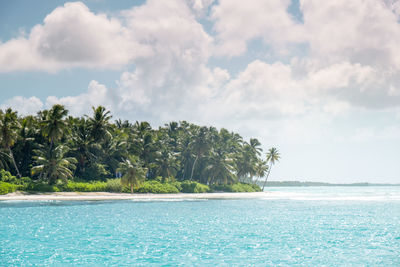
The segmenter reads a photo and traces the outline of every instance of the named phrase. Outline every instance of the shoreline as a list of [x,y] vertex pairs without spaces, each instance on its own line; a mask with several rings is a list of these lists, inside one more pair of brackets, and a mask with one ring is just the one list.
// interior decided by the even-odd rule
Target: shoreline
[[229,192],[207,193],[189,193],[167,194],[150,194],[152,193],[145,194],[135,193],[137,194],[121,193],[97,192],[58,192],[34,194],[22,192],[15,192],[4,195],[0,195],[0,201],[8,201],[12,200],[25,201],[45,201],[49,200],[72,201],[119,200],[141,200],[174,199],[216,199],[249,199],[262,198],[266,196],[268,192],[247,192],[243,193]]

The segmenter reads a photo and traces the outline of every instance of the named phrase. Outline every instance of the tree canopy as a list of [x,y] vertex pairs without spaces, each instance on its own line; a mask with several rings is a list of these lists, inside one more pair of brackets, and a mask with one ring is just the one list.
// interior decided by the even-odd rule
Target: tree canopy
[[214,127],[196,125],[185,121],[172,122],[153,129],[148,122],[112,121],[112,115],[104,106],[92,107],[92,114],[80,117],[68,116],[68,111],[64,106],[56,104],[50,110],[43,110],[32,116],[20,116],[10,108],[4,111],[0,110],[0,168],[19,176],[29,176],[33,179],[44,180],[50,183],[73,178],[81,180],[102,180],[113,177],[123,177],[127,183],[135,185],[143,179],[151,180],[160,177],[163,181],[179,180],[177,181],[191,180],[206,184],[229,184],[237,182],[251,182],[270,173],[267,163],[274,164],[280,157],[276,150],[269,151],[267,161],[263,160],[261,144],[259,140],[252,138],[247,142],[238,134],[223,128],[219,130]]

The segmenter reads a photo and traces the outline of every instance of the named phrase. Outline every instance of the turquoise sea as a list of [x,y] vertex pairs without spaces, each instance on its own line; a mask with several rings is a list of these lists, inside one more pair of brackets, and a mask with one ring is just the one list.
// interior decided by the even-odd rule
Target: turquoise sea
[[400,266],[400,187],[290,187],[286,188],[267,188],[271,193],[262,199],[203,200],[111,201],[44,201],[0,201],[0,266],[22,266],[37,265],[66,266],[70,265],[87,266],[179,266],[372,266]]

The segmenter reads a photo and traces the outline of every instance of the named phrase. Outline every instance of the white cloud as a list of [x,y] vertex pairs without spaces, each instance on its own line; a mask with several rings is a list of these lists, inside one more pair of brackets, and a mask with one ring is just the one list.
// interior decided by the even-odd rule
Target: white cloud
[[[399,106],[400,71],[397,65],[394,44],[398,37],[399,26],[393,6],[369,1],[358,2],[358,9],[353,10],[353,4],[346,1],[335,1],[323,5],[312,0],[301,0],[301,9],[304,14],[304,25],[295,21],[287,11],[290,1],[252,1],[248,3],[222,0],[213,5],[214,1],[182,1],[161,1],[149,0],[144,4],[122,12],[120,19],[108,17],[104,14],[94,14],[82,3],[68,3],[50,13],[44,20],[44,24],[35,26],[27,38],[14,39],[0,45],[0,59],[2,70],[27,69],[39,69],[54,70],[65,67],[106,67],[134,63],[133,71],[124,71],[116,85],[109,89],[95,80],[90,83],[87,91],[78,96],[48,97],[46,101],[47,108],[55,103],[65,104],[73,114],[89,113],[91,106],[104,105],[117,113],[132,114],[141,114],[159,121],[173,119],[211,120],[236,123],[249,117],[259,121],[287,118],[298,118],[323,113],[333,116],[349,112],[354,108],[389,108]],[[269,63],[259,60],[252,61],[238,74],[232,77],[226,69],[207,66],[210,57],[217,50],[231,56],[245,52],[247,42],[255,38],[263,38],[265,43],[278,47],[293,43],[308,41],[311,49],[309,57],[299,59],[293,57],[290,63]],[[218,46],[213,45],[214,40],[197,20],[199,14],[210,8]]]
[[0,109],[4,110],[10,107],[15,110],[21,115],[26,115],[33,114],[37,112],[43,108],[43,104],[41,100],[34,96],[28,98],[20,96],[16,96],[12,98],[5,101],[0,105]]
[[58,98],[54,96],[47,97],[46,102],[46,107],[50,109],[52,105],[57,104],[61,104],[65,106],[69,110],[72,115],[78,116],[91,113],[91,107],[101,105],[107,107],[105,108],[116,110],[115,105],[118,101],[119,98],[117,94],[96,81],[90,81],[87,92],[76,96],[72,96],[62,97]]
[[290,4],[290,0],[276,0],[272,1],[258,0],[245,1],[235,0],[220,0],[217,5],[213,6],[212,11],[211,18],[214,22],[214,28],[217,34],[217,38],[218,42],[215,53],[218,55],[236,56],[244,53],[247,48],[247,42],[257,38],[262,38],[263,42],[271,46],[278,52],[286,51],[285,45],[292,43],[301,43],[305,41],[304,31],[302,25],[296,22],[287,11]]
[[335,62],[346,60],[352,63],[359,63],[363,65],[371,65],[380,68],[394,67],[400,70],[400,53],[397,48],[400,41],[400,26],[398,22],[398,18],[386,4],[382,1],[370,0],[360,0],[348,1],[344,0],[326,1],[322,4],[319,0],[302,0],[301,4],[304,20],[304,26],[311,49],[312,57],[319,59],[321,64],[331,64]]
[[46,16],[43,23],[32,28],[28,38],[22,36],[0,44],[0,72],[5,72],[19,70],[35,70],[56,71],[63,68],[81,67],[96,68],[115,68],[129,63],[134,59],[145,55],[149,52],[146,46],[139,44],[130,33],[127,28],[123,27],[120,21],[115,18],[109,18],[104,14],[93,14],[82,2],[75,2],[71,3],[66,3],[63,7],[59,7]]
[[229,73],[220,68],[209,69],[206,65],[209,55],[212,39],[197,21],[191,10],[184,1],[149,1],[144,5],[127,10],[122,13],[131,34],[142,43],[146,43],[150,53],[143,55],[135,60],[135,70],[123,72],[114,89],[108,89],[96,82],[92,81],[87,92],[75,97],[65,97],[61,98],[49,97],[45,103],[51,105],[58,102],[72,108],[73,113],[77,113],[82,106],[90,107],[96,103],[112,107],[116,112],[129,111],[133,113],[142,112],[150,115],[154,114],[165,119],[170,118],[171,114],[165,112],[165,109],[174,110],[180,109],[187,105],[193,105],[198,97],[211,97],[215,88],[223,84],[229,77]]

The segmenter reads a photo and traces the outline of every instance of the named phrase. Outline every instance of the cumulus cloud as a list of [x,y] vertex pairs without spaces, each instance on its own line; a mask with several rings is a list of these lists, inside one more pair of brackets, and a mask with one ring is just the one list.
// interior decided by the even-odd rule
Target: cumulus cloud
[[114,92],[103,85],[96,81],[91,81],[86,92],[82,94],[76,96],[72,96],[62,97],[58,98],[54,96],[47,97],[46,102],[46,107],[49,108],[55,104],[61,104],[67,107],[72,115],[79,116],[83,114],[89,114],[91,111],[91,107],[101,105],[106,107],[109,109],[116,110],[115,103],[118,103],[119,96]]
[[122,15],[131,34],[141,43],[146,43],[149,53],[134,60],[135,65],[134,70],[123,72],[115,87],[108,89],[96,82],[92,81],[87,92],[75,97],[65,97],[61,98],[51,97],[46,101],[49,105],[57,102],[61,102],[74,110],[85,104],[93,105],[93,101],[99,104],[105,103],[116,110],[135,112],[159,113],[166,118],[172,115],[163,111],[171,107],[180,107],[193,104],[195,99],[200,96],[212,96],[214,90],[229,78],[229,74],[224,70],[220,68],[209,69],[206,65],[209,58],[212,39],[204,30],[202,26],[197,20],[190,7],[183,1],[148,1],[146,4],[123,11]]
[[0,109],[4,110],[10,107],[14,109],[15,110],[17,110],[20,115],[26,115],[33,114],[42,109],[43,107],[43,102],[38,98],[34,96],[30,97],[29,97],[16,96],[12,98],[5,101],[0,105]]
[[[287,118],[293,119],[312,117],[316,114],[335,116],[349,112],[356,108],[375,109],[398,108],[400,101],[400,60],[395,44],[400,42],[396,2],[362,1],[329,1],[323,4],[313,0],[300,0],[303,22],[296,21],[288,11],[291,1],[234,1],[190,0],[162,1],[150,0],[143,4],[121,12],[118,18],[92,12],[82,3],[67,3],[51,12],[44,20],[43,24],[35,26],[27,37],[20,37],[0,44],[0,71],[31,69],[54,70],[73,67],[104,68],[127,65],[116,84],[108,88],[99,81],[91,81],[86,92],[76,96],[48,97],[45,102],[46,108],[55,103],[61,103],[67,106],[73,114],[89,113],[90,106],[103,105],[124,117],[140,114],[143,118],[158,122],[174,119],[236,124],[250,119],[259,122]],[[210,59],[216,55],[229,57],[245,54],[248,42],[260,38],[272,50],[289,49],[291,44],[306,43],[309,47],[309,54],[293,58],[288,62],[269,62],[259,59],[249,62],[245,68],[233,75],[227,70],[210,64]],[[207,32],[199,21],[208,11],[213,24],[214,36]]]
[[307,34],[307,39],[311,49],[311,56],[320,60],[321,64],[331,64],[334,62],[346,60],[352,63],[358,63],[364,65],[370,65],[380,68],[394,67],[400,70],[400,53],[397,47],[400,40],[400,26],[398,22],[398,17],[383,1],[369,0],[361,0],[349,1],[343,0],[322,2],[315,0],[302,0],[301,4],[304,20],[304,27]]
[[82,2],[73,2],[57,8],[44,18],[43,24],[39,24],[32,28],[28,37],[21,36],[0,44],[0,71],[5,72],[19,70],[37,70],[54,71],[65,68],[79,67],[100,68],[113,68],[130,63],[134,59],[144,55],[149,52],[145,46],[138,43],[131,34],[126,27],[124,27],[118,19],[108,17],[104,14],[93,14]]
[[278,51],[286,51],[285,46],[292,43],[301,43],[305,41],[304,30],[301,24],[297,23],[288,12],[287,10],[291,2],[290,0],[276,0],[272,1],[256,0],[247,1],[233,0],[221,0],[212,9],[211,19],[214,21],[214,28],[216,32],[218,41],[215,53],[219,55],[236,56],[242,54],[246,51],[248,42],[257,38],[262,39],[264,43],[271,46]]

